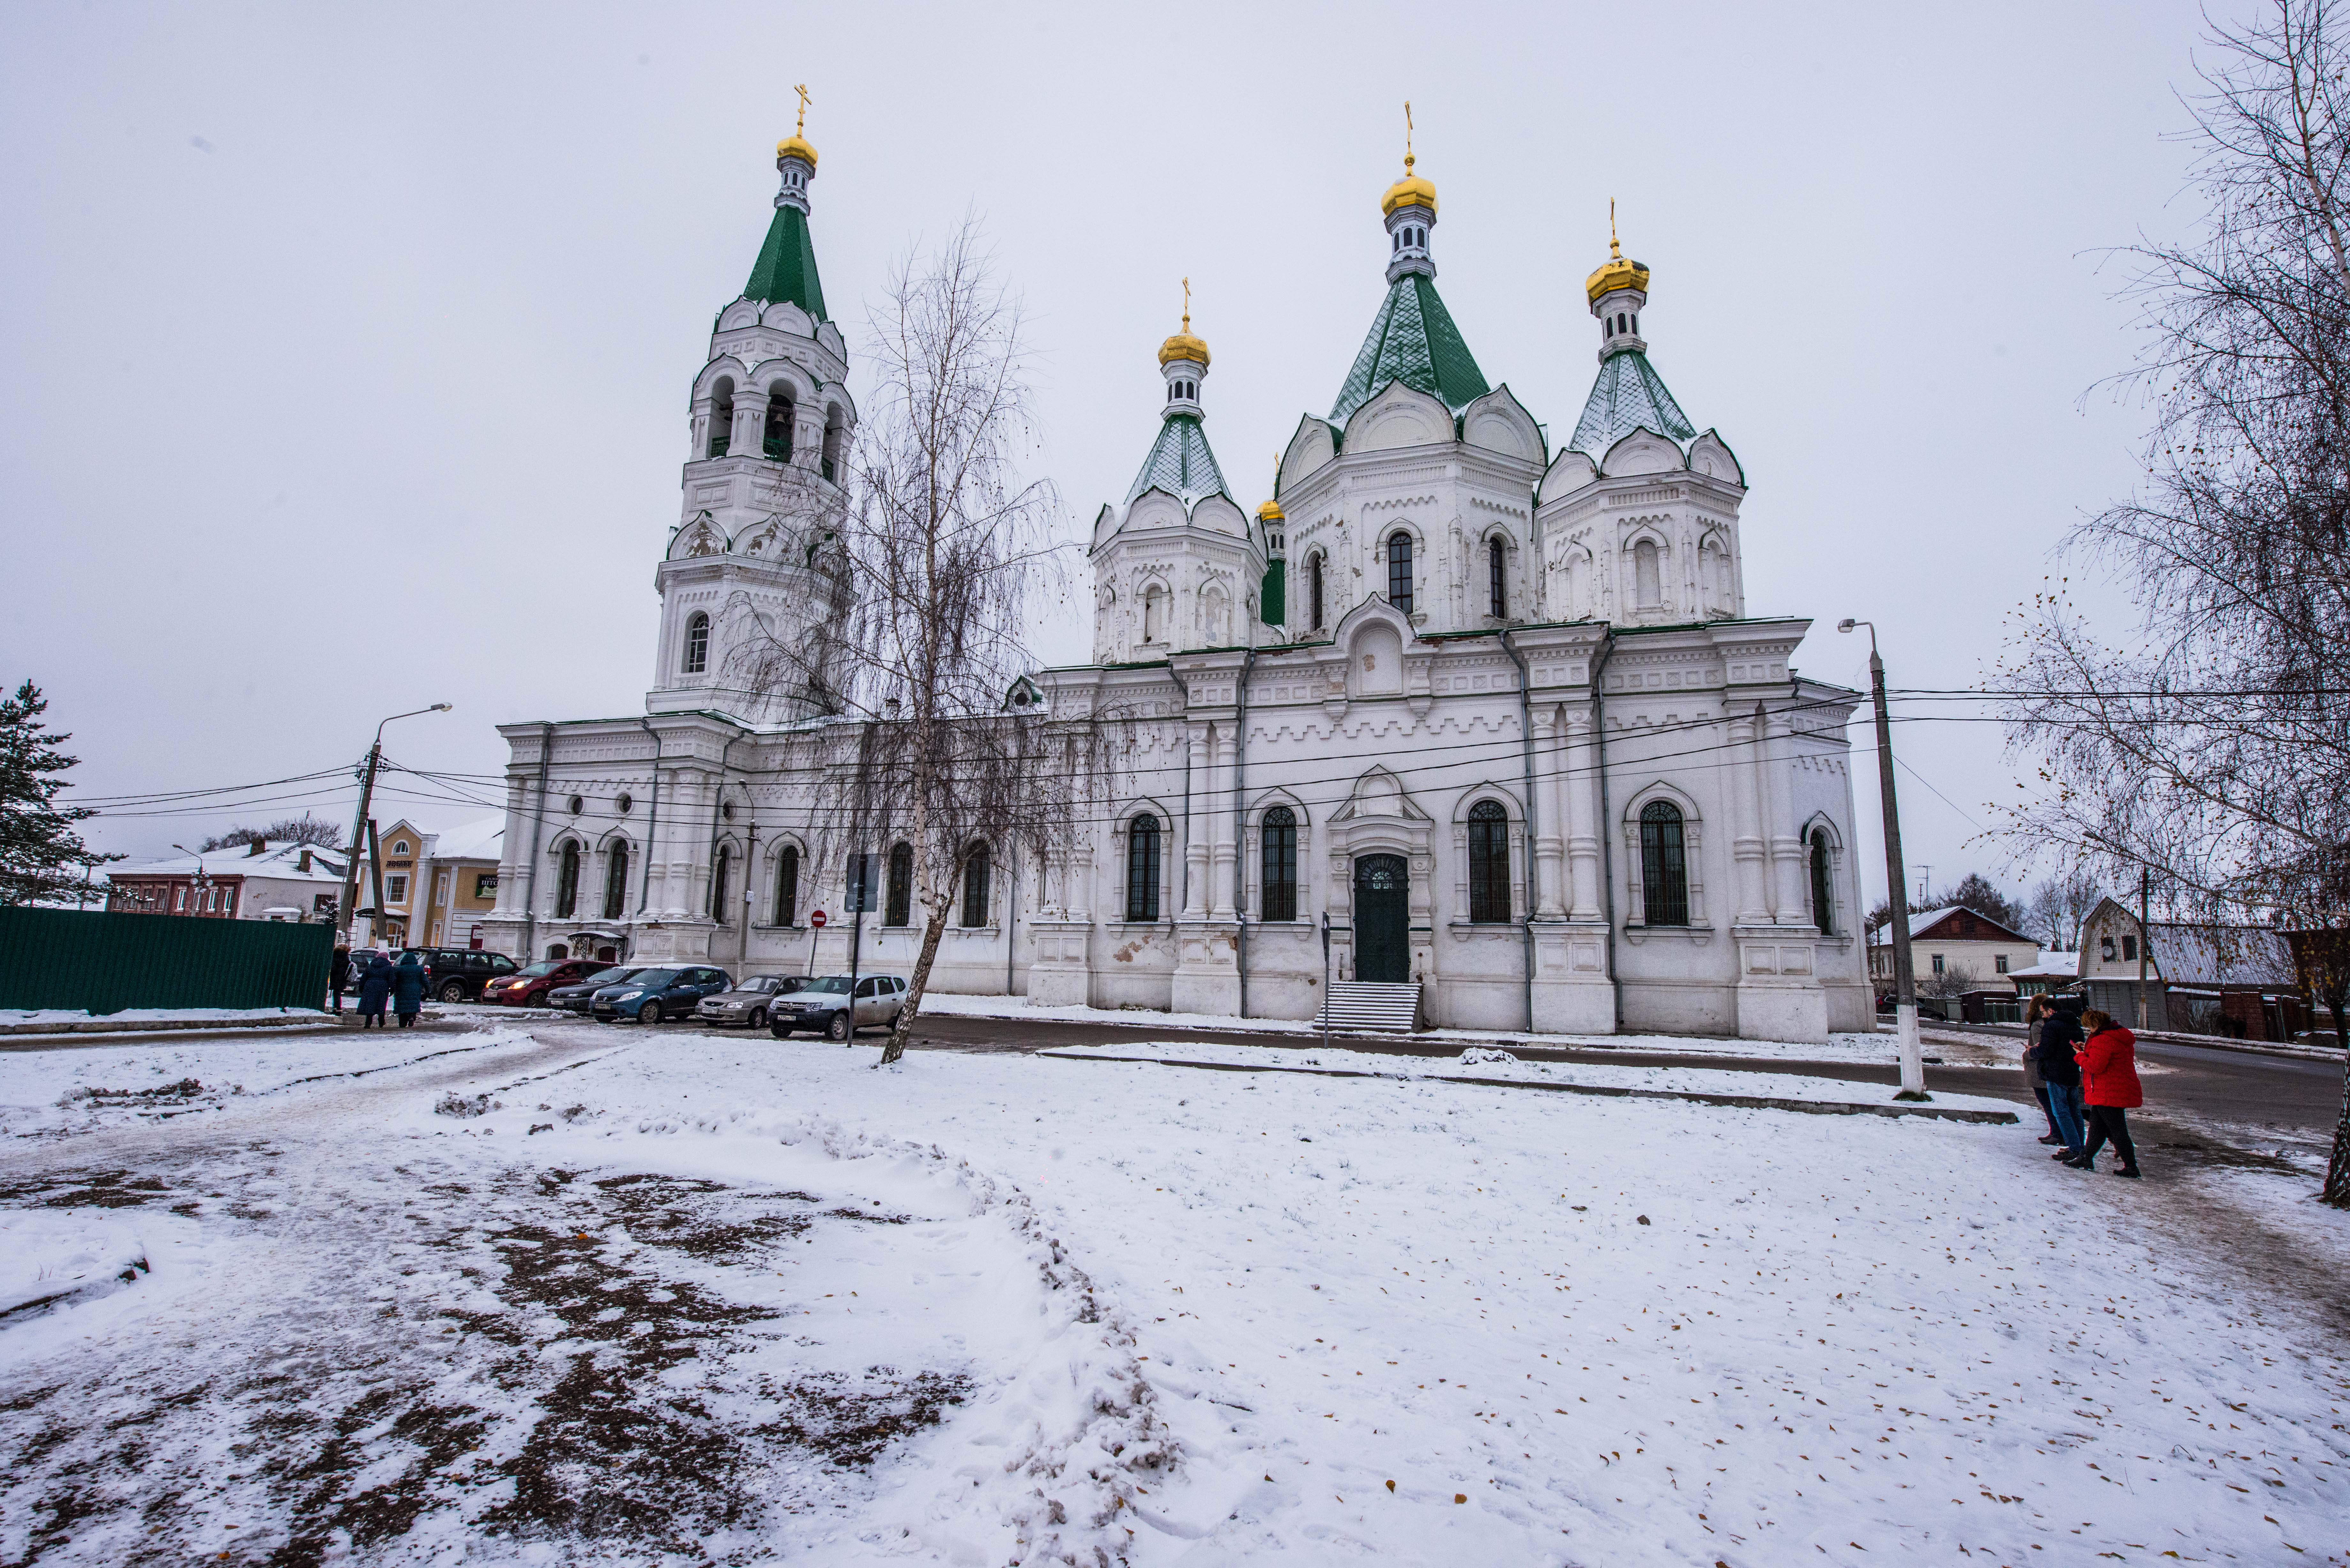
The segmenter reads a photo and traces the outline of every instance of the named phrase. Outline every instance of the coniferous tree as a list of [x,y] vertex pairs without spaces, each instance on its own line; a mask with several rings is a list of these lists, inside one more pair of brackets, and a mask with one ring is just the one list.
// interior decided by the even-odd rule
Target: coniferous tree
[[48,702],[28,678],[9,700],[0,701],[0,905],[27,905],[68,896],[82,888],[91,868],[123,857],[92,853],[70,826],[98,814],[90,808],[58,805],[54,799],[66,784],[58,775],[78,763],[57,748],[71,736],[49,732],[41,722]]

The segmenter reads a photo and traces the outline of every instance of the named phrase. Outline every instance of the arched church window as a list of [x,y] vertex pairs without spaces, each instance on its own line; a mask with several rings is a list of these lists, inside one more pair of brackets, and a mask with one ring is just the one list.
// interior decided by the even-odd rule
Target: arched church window
[[629,857],[626,841],[615,839],[608,852],[602,909],[604,919],[618,919],[624,916]]
[[1505,566],[1505,549],[1503,541],[1497,538],[1488,541],[1489,612],[1494,618],[1505,618],[1507,614]]
[[1636,336],[1638,331],[1638,320],[1637,311],[1630,316],[1631,329]]
[[799,873],[799,851],[796,846],[786,845],[777,857],[775,924],[787,927],[795,924],[797,884]]
[[1486,799],[1471,807],[1468,827],[1470,920],[1473,923],[1507,923],[1511,918],[1509,875],[1508,822],[1506,810],[1500,803]]
[[706,613],[697,611],[691,616],[687,625],[682,667],[685,673],[701,673],[706,671],[711,620]]
[[1677,806],[1667,801],[1654,801],[1643,808],[1640,818],[1641,864],[1645,925],[1686,927],[1690,923],[1683,816]]
[[901,841],[893,846],[889,853],[884,918],[884,926],[901,927],[911,924],[912,853],[910,846]]
[[1658,545],[1653,539],[1641,539],[1634,549],[1636,603],[1641,608],[1654,607],[1661,603],[1661,581]]
[[1154,922],[1159,918],[1160,826],[1155,815],[1148,813],[1138,815],[1129,825],[1126,916],[1128,922]]
[[1143,638],[1146,642],[1159,642],[1165,638],[1166,597],[1164,589],[1155,585],[1145,592],[1143,603]]
[[961,924],[966,928],[978,928],[987,925],[990,888],[990,857],[988,846],[982,841],[972,846],[964,868]]
[[837,483],[845,455],[845,418],[838,405],[827,405],[821,455],[820,472],[826,480]]
[[787,390],[780,385],[771,389],[763,433],[763,453],[768,459],[788,462],[793,454],[793,441],[795,410]]
[[732,856],[730,846],[723,845],[718,847],[714,859],[711,888],[710,917],[722,927],[728,924],[729,888]]
[[1310,625],[1313,629],[1321,629],[1325,625],[1324,576],[1324,556],[1317,552],[1310,559],[1308,565]]
[[728,455],[734,407],[734,388],[731,379],[722,379],[713,389],[706,455],[713,459]]
[[1412,539],[1409,534],[1399,531],[1391,535],[1388,542],[1389,577],[1388,597],[1397,611],[1408,616],[1412,612],[1413,587],[1412,566]]
[[1810,849],[1810,865],[1814,922],[1824,935],[1834,935],[1834,903],[1830,848],[1825,830],[1815,828],[1811,836]]
[[576,840],[567,840],[560,852],[556,895],[555,915],[559,919],[570,919],[576,912],[580,865],[579,846]]
[[1262,919],[1291,921],[1297,918],[1297,825],[1295,811],[1286,805],[1274,805],[1265,812],[1261,827]]

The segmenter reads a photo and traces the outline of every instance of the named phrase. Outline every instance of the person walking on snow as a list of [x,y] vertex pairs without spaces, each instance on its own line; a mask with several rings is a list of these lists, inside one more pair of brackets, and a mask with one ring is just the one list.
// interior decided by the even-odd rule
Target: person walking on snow
[[2085,1139],[2081,1091],[2081,1075],[2074,1051],[2082,1037],[2081,1026],[2068,1010],[2050,1003],[2042,1020],[2039,1042],[2031,1057],[2047,1085],[2048,1108],[2064,1146],[2050,1158],[2068,1164],[2079,1157]]
[[394,1009],[401,1028],[413,1027],[421,1008],[426,983],[425,971],[418,953],[404,952],[393,975]]
[[332,1010],[338,1016],[343,1012],[343,993],[350,986],[353,966],[349,947],[338,944],[334,948],[330,966],[330,986],[332,996]]
[[2044,1018],[2049,1010],[2044,997],[2035,994],[2027,1002],[2024,1017],[2027,1029],[2026,1043],[2022,1057],[2027,1088],[2032,1090],[2043,1113],[2048,1131],[2037,1140],[2043,1145],[2064,1145],[2065,1141],[2058,1130],[2054,1113],[2047,1082],[2039,1066],[2036,1057],[2042,1036]]
[[393,965],[380,952],[372,956],[359,980],[358,1012],[365,1028],[382,1027],[394,975]]
[[2135,1179],[2140,1176],[2126,1123],[2126,1109],[2143,1106],[2142,1092],[2134,1065],[2135,1035],[2100,1010],[2090,1010],[2083,1015],[2089,1035],[2075,1054],[2082,1069],[2082,1098],[2088,1110],[2087,1139],[2077,1158],[2067,1162],[2083,1170],[2094,1170],[2094,1158],[2109,1138],[2123,1164],[2114,1174]]

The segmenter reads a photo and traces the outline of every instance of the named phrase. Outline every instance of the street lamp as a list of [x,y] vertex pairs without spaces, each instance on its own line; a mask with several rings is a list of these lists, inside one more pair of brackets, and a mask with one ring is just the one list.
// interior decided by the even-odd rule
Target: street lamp
[[1867,627],[1870,634],[1870,667],[1879,763],[1883,826],[1888,880],[1888,916],[1892,928],[1893,967],[1895,971],[1900,1088],[1897,1099],[1927,1100],[1924,1085],[1907,904],[1906,876],[1901,847],[1888,711],[1883,663],[1877,650],[1873,622],[1846,618],[1838,623],[1839,633],[1850,633],[1857,627]]
[[348,947],[352,940],[359,857],[381,751],[381,737],[384,727],[392,722],[426,713],[452,711],[452,703],[439,702],[423,709],[390,716],[380,722],[368,757],[361,794],[354,823],[339,915],[344,946]]
[[191,912],[201,915],[203,894],[211,883],[201,855],[174,842],[171,846],[190,857],[195,863],[195,869],[192,877],[191,888],[194,907]]

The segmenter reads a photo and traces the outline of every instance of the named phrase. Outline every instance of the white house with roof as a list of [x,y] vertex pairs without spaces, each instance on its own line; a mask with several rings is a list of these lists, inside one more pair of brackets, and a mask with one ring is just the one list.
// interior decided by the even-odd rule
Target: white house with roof
[[[1071,726],[1116,715],[1122,732],[1109,806],[1040,843],[992,846],[933,971],[942,990],[1025,993],[1038,1001],[1310,1018],[1335,983],[1397,988],[1406,1016],[1442,1024],[1589,1032],[1662,1030],[1812,1041],[1872,1023],[1846,726],[1857,694],[1804,678],[1789,662],[1810,621],[1747,614],[1739,520],[1748,478],[1725,441],[1685,415],[1648,358],[1649,267],[1612,252],[1584,286],[1598,332],[1596,378],[1564,447],[1469,348],[1436,288],[1437,192],[1410,158],[1379,205],[1389,247],[1371,327],[1326,412],[1302,416],[1283,452],[1273,493],[1252,510],[1233,494],[1208,439],[1209,348],[1189,322],[1157,350],[1166,392],[1136,481],[1092,525],[1093,662],[1033,672],[1021,690]],[[717,962],[748,972],[846,967],[847,921],[811,931],[811,910],[841,911],[847,865],[806,836],[829,776],[822,633],[844,590],[821,519],[838,494],[837,441],[855,427],[842,335],[826,313],[808,224],[816,151],[796,134],[777,149],[780,187],[765,243],[741,296],[723,307],[692,387],[682,511],[654,572],[662,617],[645,711],[603,720],[506,725],[509,793],[491,942],[516,958],[542,957],[589,912],[627,956]],[[919,934],[890,899],[863,938],[866,968],[910,969]],[[745,649],[806,648],[798,684],[749,678]]]
[[342,889],[345,854],[300,844],[257,842],[111,868],[107,876],[108,909],[114,911],[309,923],[331,921]]

